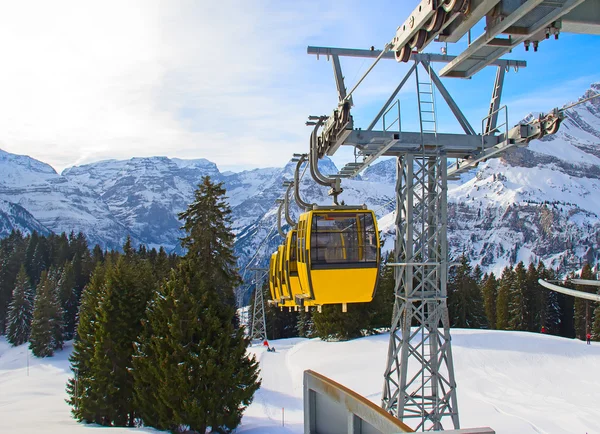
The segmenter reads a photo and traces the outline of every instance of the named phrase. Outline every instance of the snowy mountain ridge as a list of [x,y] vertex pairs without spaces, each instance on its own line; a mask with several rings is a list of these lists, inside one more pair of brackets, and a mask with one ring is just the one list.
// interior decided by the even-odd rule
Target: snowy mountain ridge
[[[0,199],[24,208],[42,225],[55,232],[83,231],[91,242],[109,248],[119,248],[128,234],[137,242],[153,247],[163,246],[170,251],[178,251],[181,223],[176,216],[192,201],[194,190],[204,175],[224,183],[232,213],[232,226],[237,236],[236,251],[242,271],[250,258],[256,258],[252,265],[264,266],[270,253],[282,241],[277,233],[275,200],[284,194],[283,180],[292,180],[295,164],[290,162],[282,168],[268,168],[234,172],[220,172],[215,164],[205,159],[187,160],[163,157],[133,158],[129,160],[109,160],[68,168],[60,176],[49,166],[31,158],[0,151]],[[503,266],[517,262],[543,259],[549,265],[563,269],[579,267],[584,260],[596,263],[600,257],[600,135],[600,101],[595,99],[567,111],[567,116],[558,133],[533,142],[526,148],[518,148],[500,158],[481,163],[477,169],[462,176],[461,181],[450,182],[448,192],[449,220],[448,233],[451,258],[463,252],[486,270],[500,271]],[[365,204],[377,212],[388,250],[392,248],[395,196],[396,159],[382,159],[371,166],[359,178],[343,181],[344,192],[340,198],[349,204]],[[316,186],[307,172],[300,184],[304,201],[322,204],[331,202],[324,187]],[[330,159],[323,159],[319,168],[325,173],[334,173],[338,170]],[[600,83],[595,83],[582,99],[600,90]],[[0,217],[0,223],[15,217],[5,211]],[[298,209],[292,205],[292,215],[297,217]]]

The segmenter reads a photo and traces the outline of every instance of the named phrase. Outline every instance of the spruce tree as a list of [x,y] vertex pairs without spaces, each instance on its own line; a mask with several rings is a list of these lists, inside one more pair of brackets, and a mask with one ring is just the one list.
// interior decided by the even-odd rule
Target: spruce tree
[[[393,310],[395,299],[395,267],[386,266],[384,265],[381,269],[374,298],[372,302],[367,305],[369,313],[369,328],[373,330],[388,329],[391,327]],[[387,258],[386,263],[391,261],[391,255]]]
[[240,280],[236,270],[233,252],[233,234],[229,226],[229,208],[225,201],[221,184],[214,184],[206,176],[195,193],[195,202],[181,215],[187,234],[181,242],[187,253],[149,304],[144,329],[136,346],[133,368],[136,384],[135,401],[144,424],[158,428],[179,431],[185,427],[203,434],[209,426],[215,432],[229,432],[239,424],[243,411],[252,400],[253,395],[259,386],[257,361],[245,353],[249,342],[242,329],[235,326],[236,313],[233,292]]
[[496,303],[498,295],[498,282],[493,272],[490,275],[483,279],[482,290],[483,295],[485,312],[489,323],[491,328],[496,328],[497,324],[496,317]]
[[[595,303],[591,302],[591,301],[576,297],[574,301],[574,317],[576,337],[585,341],[587,332],[591,330],[592,322],[591,315],[596,307]],[[585,263],[582,269],[580,277],[581,279],[590,280],[594,279],[592,268],[589,263]],[[576,285],[575,289],[579,291],[592,293],[596,291],[596,288],[588,285]],[[586,323],[587,325],[587,331],[586,328]]]
[[15,287],[16,279],[19,270],[25,259],[26,247],[28,242],[27,238],[24,238],[21,232],[13,230],[8,237],[0,240],[0,335],[6,333],[8,312],[9,305],[12,299],[12,293]]
[[533,332],[539,332],[542,324],[542,313],[544,309],[544,304],[542,296],[541,286],[538,282],[539,277],[538,272],[534,264],[531,262],[528,267],[526,273],[526,282],[525,282],[527,298],[527,309],[528,311],[526,319],[527,330]]
[[98,318],[99,304],[104,297],[105,285],[105,269],[112,267],[109,260],[106,264],[98,263],[89,284],[84,289],[81,300],[73,350],[69,359],[74,376],[67,383],[68,402],[71,406],[73,416],[80,421],[102,423],[101,419],[96,406],[97,397],[94,388],[94,373],[92,369],[92,360],[95,350],[95,331]]
[[357,338],[363,336],[363,331],[369,328],[368,303],[353,303],[347,305],[347,312],[342,312],[342,304],[323,305],[320,312],[316,311],[312,314],[314,326],[314,335],[326,341],[343,341]]
[[31,324],[33,316],[34,294],[24,267],[22,264],[18,275],[15,288],[13,292],[13,298],[9,306],[8,315],[7,341],[14,346],[20,345],[28,341],[31,330]]
[[[549,290],[539,285],[539,289],[542,308],[540,317],[541,325],[551,334],[558,334],[560,330],[561,314],[558,296],[560,295],[557,292]],[[552,269],[547,269],[541,260],[538,264],[536,272],[538,277],[547,281],[555,279],[555,275]]]
[[514,277],[514,272],[511,267],[507,266],[503,270],[499,284],[498,290],[498,294],[496,302],[496,329],[501,330],[507,330],[509,327],[510,314],[509,316],[509,304],[511,289],[513,285]]
[[63,344],[63,337],[62,333],[63,325],[63,313],[58,299],[57,288],[57,277],[54,269],[47,272],[42,272],[36,291],[30,339],[30,348],[34,356],[41,357],[47,357],[52,356],[57,349],[61,349]]
[[468,328],[483,328],[487,326],[483,300],[480,289],[472,275],[472,270],[467,257],[463,254],[459,259],[460,264],[450,276],[448,284],[448,309],[450,320],[451,327]]
[[[242,283],[236,268],[236,259],[233,253],[235,236],[231,230],[231,210],[225,199],[225,190],[221,183],[213,183],[207,175],[194,193],[194,202],[183,212],[179,214],[179,218],[184,221],[183,228],[187,234],[181,240],[182,247],[186,250],[186,257],[198,262],[200,278],[211,283],[224,303],[236,309],[234,289]],[[237,326],[237,314],[234,319]]]
[[79,301],[78,292],[75,286],[75,277],[73,267],[71,262],[66,262],[62,270],[58,284],[58,293],[62,309],[64,314],[63,318],[64,330],[64,336],[65,340],[73,339],[75,331],[75,326]]
[[527,330],[528,325],[529,309],[527,286],[526,271],[523,263],[521,260],[514,269],[514,280],[510,291],[509,310],[509,329],[514,330]]
[[120,256],[115,265],[106,271],[105,286],[97,314],[97,322],[94,336],[95,340],[94,354],[91,361],[92,375],[94,379],[91,386],[98,398],[95,403],[101,424],[107,426],[134,426],[136,415],[133,399],[133,377],[131,372],[134,344],[141,331],[141,324],[148,300],[153,292],[155,282],[148,262],[137,259],[129,238],[124,247],[124,255]]
[[[575,330],[574,309],[575,297],[562,294],[557,294],[561,314],[559,335],[568,338],[575,338],[576,336]],[[576,278],[575,272],[571,272],[567,275],[566,280],[565,287],[572,289],[575,289],[575,285],[571,281]],[[556,271],[556,275],[559,275],[558,271]]]
[[600,341],[600,306],[597,306],[594,312],[594,320],[592,330],[592,339],[595,341]]
[[299,337],[310,338],[314,337],[314,322],[312,318],[312,310],[301,309],[298,313],[297,320],[297,333]]

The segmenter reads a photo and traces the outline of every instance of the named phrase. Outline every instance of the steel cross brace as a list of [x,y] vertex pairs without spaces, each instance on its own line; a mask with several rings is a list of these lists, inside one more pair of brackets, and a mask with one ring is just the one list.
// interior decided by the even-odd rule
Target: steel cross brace
[[[355,177],[381,156],[397,156],[429,144],[436,148],[440,146],[445,150],[448,157],[461,159],[470,158],[480,153],[483,149],[497,146],[504,138],[489,133],[482,137],[477,134],[435,72],[429,65],[433,62],[447,63],[454,60],[454,56],[421,53],[411,53],[413,64],[366,129],[367,130],[355,129],[351,117],[348,123],[334,131],[333,122],[328,120],[320,137],[321,154],[333,155],[341,145],[354,145],[364,158],[362,162],[351,163],[340,170],[339,177]],[[431,134],[420,132],[405,132],[375,131],[374,128],[391,106],[400,91],[420,64],[423,65],[436,89],[443,98],[463,130],[465,134]],[[371,58],[394,59],[393,53],[384,53],[380,50],[361,50],[326,47],[308,47],[308,54],[325,55],[332,60],[334,75],[340,101],[346,99],[346,91],[339,56]],[[527,66],[525,61],[498,59],[490,64],[497,66],[499,71],[493,89],[487,128],[495,127],[502,89],[505,71],[511,67],[517,68]]]
[[265,314],[264,299],[262,287],[262,282],[264,275],[265,269],[256,268],[252,270],[255,271],[255,290],[254,305],[250,338],[252,340],[259,340],[261,343],[267,339],[266,317]]
[[383,408],[406,423],[416,420],[416,430],[443,429],[444,419],[449,419],[455,429],[459,429],[458,411],[446,297],[447,271],[447,194],[446,155],[427,156],[420,153],[410,153],[397,158],[397,192],[396,235],[395,302],[384,381],[382,404]]

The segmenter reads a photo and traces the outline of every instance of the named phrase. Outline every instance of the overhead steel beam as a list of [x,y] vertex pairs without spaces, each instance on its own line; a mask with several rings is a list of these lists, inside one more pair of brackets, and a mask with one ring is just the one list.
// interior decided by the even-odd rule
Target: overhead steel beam
[[[480,36],[466,49],[462,53],[440,70],[440,76],[447,77],[469,78],[486,66],[491,65],[494,61],[510,51],[516,46],[526,41],[532,40],[535,49],[538,42],[535,38],[542,38],[541,34],[555,22],[563,16],[584,2],[586,0],[557,0],[553,2],[546,2],[542,0],[528,0],[512,11],[497,17],[495,25],[489,25],[485,33]],[[509,38],[497,38],[502,33],[508,34]],[[504,1],[501,5],[508,4]],[[492,17],[488,21],[493,22]]]
[[424,145],[426,154],[430,148],[433,154],[442,148],[446,154],[452,158],[462,155],[467,155],[485,148],[494,146],[499,143],[499,138],[494,136],[469,135],[457,133],[425,133],[404,131],[400,134],[396,132],[378,131],[368,131],[357,129],[351,132],[346,139],[344,145],[357,146],[363,155],[369,155],[376,152],[391,141],[397,141],[383,156],[397,156],[402,153],[413,152]]
[[[324,47],[308,46],[307,53],[318,57],[322,55],[329,56],[336,55],[342,57],[371,58],[376,58],[380,55],[382,50],[351,49],[345,48]],[[425,61],[437,63],[447,63],[453,61],[457,56],[429,53],[411,53],[410,60]],[[489,64],[506,68],[522,68],[527,66],[527,62],[522,60],[504,59],[496,59]],[[395,59],[394,54],[390,52],[383,54],[382,59]]]
[[438,37],[440,42],[448,42],[453,43],[457,42],[475,25],[497,4],[501,1],[499,0],[471,0],[469,10],[465,16],[460,15],[441,32]]
[[575,33],[580,34],[591,34],[600,35],[600,0],[586,0],[586,1],[572,10],[568,13],[562,16],[561,21],[561,32]]

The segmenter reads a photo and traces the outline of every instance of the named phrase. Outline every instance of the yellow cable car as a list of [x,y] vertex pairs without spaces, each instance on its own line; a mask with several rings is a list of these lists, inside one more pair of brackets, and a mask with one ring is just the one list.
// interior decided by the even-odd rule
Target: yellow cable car
[[279,289],[277,285],[276,278],[276,267],[275,269],[277,253],[273,253],[270,258],[269,267],[269,286],[271,298],[270,303],[277,305],[280,300]]
[[314,305],[309,292],[302,287],[298,273],[297,254],[297,229],[292,229],[287,233],[285,245],[285,258],[283,266],[283,271],[286,275],[286,279],[295,306],[310,306]]
[[287,243],[279,246],[277,255],[279,259],[277,264],[278,268],[277,269],[280,285],[282,297],[281,295],[281,304],[279,305],[287,307],[296,307],[297,305],[293,296],[289,278],[288,265],[289,262],[286,259],[287,256],[286,251],[287,247]]
[[285,262],[285,245],[280,245],[277,249],[275,266],[276,280],[279,291],[280,300],[279,305],[288,307],[295,306],[295,302],[294,304],[293,301],[286,277],[283,271],[283,267]]
[[310,297],[311,304],[316,305],[372,302],[377,282],[380,259],[380,242],[375,214],[372,210],[333,206],[335,207],[319,207],[300,215],[298,223],[297,238],[297,262],[298,274],[301,287]]

